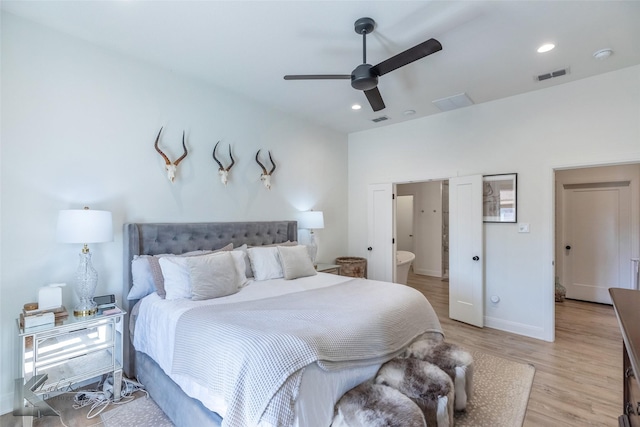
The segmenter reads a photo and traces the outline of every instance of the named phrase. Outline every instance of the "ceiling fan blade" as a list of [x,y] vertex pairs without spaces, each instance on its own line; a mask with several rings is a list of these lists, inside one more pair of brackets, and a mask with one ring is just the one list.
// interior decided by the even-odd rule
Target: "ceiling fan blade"
[[306,80],[327,79],[351,79],[351,75],[346,75],[330,74],[328,75],[285,75],[284,78],[286,80]]
[[407,65],[417,60],[439,51],[442,50],[442,44],[433,38],[426,41],[404,51],[372,67],[371,71],[377,75],[381,76],[403,66]]
[[385,105],[377,86],[372,89],[364,91],[364,95],[365,94],[373,110],[374,111],[378,111],[384,109]]

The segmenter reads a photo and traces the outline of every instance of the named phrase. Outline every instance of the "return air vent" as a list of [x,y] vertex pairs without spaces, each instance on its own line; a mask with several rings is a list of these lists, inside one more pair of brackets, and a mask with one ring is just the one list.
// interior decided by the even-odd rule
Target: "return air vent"
[[561,69],[555,71],[543,74],[536,76],[536,80],[541,81],[545,80],[566,75],[569,71],[569,69]]
[[377,123],[382,121],[389,120],[389,117],[387,116],[381,116],[376,118],[375,118],[371,120],[372,122]]

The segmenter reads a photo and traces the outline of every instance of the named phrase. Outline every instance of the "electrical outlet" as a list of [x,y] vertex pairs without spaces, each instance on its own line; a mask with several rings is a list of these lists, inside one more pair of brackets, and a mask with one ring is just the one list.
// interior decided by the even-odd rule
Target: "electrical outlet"
[[518,226],[518,232],[521,233],[529,233],[530,231],[529,227],[529,223],[519,223]]

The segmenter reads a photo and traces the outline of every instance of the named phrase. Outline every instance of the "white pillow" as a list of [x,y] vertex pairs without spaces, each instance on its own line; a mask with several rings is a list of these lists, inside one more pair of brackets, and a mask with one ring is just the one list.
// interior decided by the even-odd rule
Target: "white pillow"
[[174,257],[178,256],[181,257],[196,256],[219,252],[222,251],[231,251],[233,248],[233,244],[229,242],[229,244],[219,249],[213,251],[207,250],[196,250],[178,255],[172,254],[161,254],[152,256],[148,258],[152,275],[156,289],[156,292],[163,300],[165,297],[164,278],[160,267],[159,260],[161,257],[170,256]]
[[232,250],[232,252],[239,252],[243,254],[245,265],[245,274],[246,278],[250,278],[253,277],[253,272],[251,268],[251,265],[247,250],[248,249],[247,244],[243,244],[243,245],[239,247]]
[[133,284],[127,296],[127,300],[134,300],[143,298],[156,290],[150,266],[148,261],[149,255],[135,255],[132,260],[131,265],[132,278]]
[[284,278],[288,280],[303,277],[312,276],[317,274],[310,257],[306,246],[302,245],[296,246],[281,246],[277,247],[282,267]]
[[283,278],[283,273],[278,254],[278,247],[272,246],[274,247],[256,247],[248,248],[247,251],[251,264],[251,268],[253,272],[254,279],[258,281],[279,278]]
[[188,257],[183,257],[171,256],[169,257],[163,257],[159,258],[159,265],[160,265],[164,282],[165,295],[165,299],[169,300],[180,299],[191,299],[191,287],[188,267],[187,266],[187,261]]
[[247,268],[245,259],[248,259],[245,252],[239,251],[234,251],[227,252],[232,256],[236,269],[237,276],[238,282],[238,286],[241,287],[245,286],[248,282],[248,279],[246,275],[246,270]]
[[[221,297],[236,293],[239,289],[236,264],[232,256],[228,251],[215,254],[186,258],[186,262],[189,274],[189,281],[191,285],[191,300],[203,300]],[[165,289],[166,287],[166,277],[165,279]]]

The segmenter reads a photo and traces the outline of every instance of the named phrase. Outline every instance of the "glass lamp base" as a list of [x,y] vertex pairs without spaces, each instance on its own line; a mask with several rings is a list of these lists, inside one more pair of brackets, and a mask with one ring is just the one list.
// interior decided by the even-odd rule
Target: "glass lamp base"
[[91,253],[87,250],[83,249],[80,255],[80,264],[76,273],[76,292],[79,298],[78,304],[74,308],[74,316],[90,316],[97,313],[97,304],[93,301],[93,297],[97,284],[98,275],[91,262]]
[[75,307],[74,308],[74,316],[79,317],[91,316],[96,314],[98,310],[97,311],[97,306],[92,300],[92,304],[86,303],[82,303],[82,302]]

